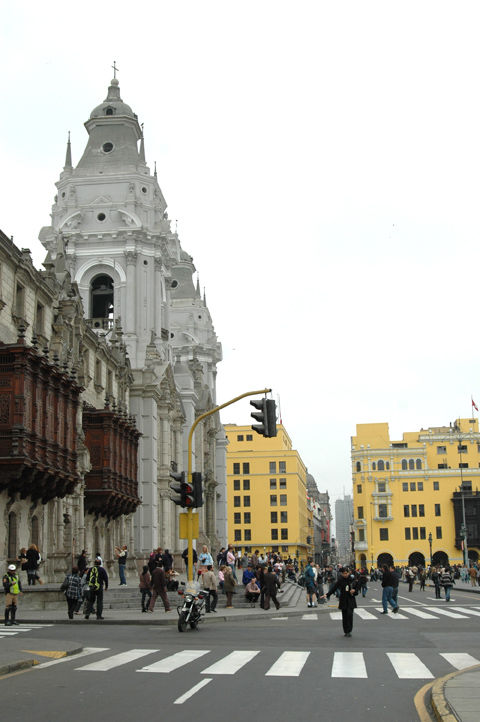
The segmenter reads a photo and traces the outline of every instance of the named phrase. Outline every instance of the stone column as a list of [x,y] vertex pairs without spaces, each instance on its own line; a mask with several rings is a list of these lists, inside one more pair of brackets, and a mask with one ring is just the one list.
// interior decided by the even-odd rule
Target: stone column
[[155,257],[154,262],[154,288],[155,310],[155,333],[157,337],[161,337],[162,321],[162,259],[159,257]]
[[127,277],[125,293],[126,297],[126,317],[125,321],[126,325],[125,329],[126,333],[135,333],[136,324],[135,311],[137,306],[136,301],[136,289],[135,276],[137,257],[137,251],[125,251],[126,262],[127,266]]

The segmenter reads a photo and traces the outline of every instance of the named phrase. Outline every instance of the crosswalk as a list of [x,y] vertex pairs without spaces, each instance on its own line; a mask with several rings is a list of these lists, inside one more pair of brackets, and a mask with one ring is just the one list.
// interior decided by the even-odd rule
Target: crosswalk
[[55,626],[52,624],[40,624],[33,624],[4,627],[0,627],[0,638],[6,638],[14,636],[27,632],[31,632],[36,630]]
[[[437,652],[421,650],[417,653],[392,651],[380,652],[374,649],[362,651],[329,651],[316,648],[311,650],[286,650],[275,653],[276,659],[272,659],[272,655],[261,650],[247,650],[217,651],[205,649],[185,649],[168,654],[159,649],[134,648],[112,654],[109,648],[84,648],[80,654],[39,664],[35,669],[39,670],[63,662],[74,665],[74,670],[79,672],[108,673],[121,667],[140,673],[169,674],[190,665],[199,664],[195,669],[201,676],[218,677],[238,675],[255,660],[255,676],[291,678],[299,677],[305,670],[330,667],[330,678],[365,679],[369,677],[369,669],[378,670],[378,658],[381,654],[385,659],[385,665],[381,665],[382,669],[387,668],[395,680],[432,679],[438,675],[439,664],[447,665],[442,674],[480,664],[479,659],[466,652]],[[96,661],[83,663],[86,656],[97,656]],[[422,660],[420,654],[427,654],[428,660]]]
[[[421,605],[423,606],[400,606],[400,611],[394,615],[390,608],[388,618],[395,621],[407,620],[411,618],[418,618],[428,620],[441,620],[445,621],[445,617],[452,620],[467,619],[480,616],[480,607],[473,608],[469,607],[452,606],[446,607]],[[382,607],[375,607],[369,610],[365,608],[359,607],[354,610],[356,615],[365,621],[379,619],[383,609]],[[332,620],[342,620],[342,615],[341,611],[333,611],[328,614]],[[312,613],[301,616],[305,620],[311,620],[318,619],[318,614]]]

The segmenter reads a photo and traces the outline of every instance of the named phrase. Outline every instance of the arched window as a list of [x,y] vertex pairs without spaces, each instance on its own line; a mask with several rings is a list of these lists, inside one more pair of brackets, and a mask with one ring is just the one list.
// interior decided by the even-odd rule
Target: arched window
[[407,460],[402,458],[401,465],[402,470],[407,470],[408,466],[407,464]]
[[37,547],[40,546],[39,533],[39,523],[38,518],[37,516],[33,516],[31,522],[31,543],[36,545]]
[[15,512],[10,512],[8,516],[8,559],[15,559],[18,553],[17,544],[17,518]]
[[383,460],[379,460],[378,463],[378,471],[384,471],[385,469],[385,465]]
[[356,471],[359,472],[361,471],[361,462],[357,461],[356,464]]
[[107,115],[113,115],[115,113],[115,109],[112,107],[110,106],[106,108],[105,113]]
[[415,468],[415,463],[413,459],[410,459],[408,463],[409,466],[409,470],[414,470]]
[[91,283],[91,318],[96,319],[113,319],[114,305],[114,283],[112,278],[107,275],[99,275],[94,278]]
[[422,469],[422,463],[421,459],[417,459],[416,462],[416,469]]
[[376,462],[373,462],[372,465],[372,470],[374,470],[375,472],[376,468]]

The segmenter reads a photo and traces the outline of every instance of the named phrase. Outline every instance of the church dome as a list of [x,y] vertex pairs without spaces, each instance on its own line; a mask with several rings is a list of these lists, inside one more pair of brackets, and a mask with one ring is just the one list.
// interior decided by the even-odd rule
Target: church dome
[[115,78],[112,80],[108,90],[107,98],[90,113],[90,118],[94,118],[117,115],[124,116],[128,116],[136,119],[138,117],[133,112],[130,106],[123,102],[120,96],[119,81]]

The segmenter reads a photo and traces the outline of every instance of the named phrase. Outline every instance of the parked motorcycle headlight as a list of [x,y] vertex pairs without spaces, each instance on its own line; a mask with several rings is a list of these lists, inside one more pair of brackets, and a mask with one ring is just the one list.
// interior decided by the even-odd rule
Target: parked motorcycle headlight
[[191,595],[185,595],[185,600],[189,602],[193,601],[193,596]]

